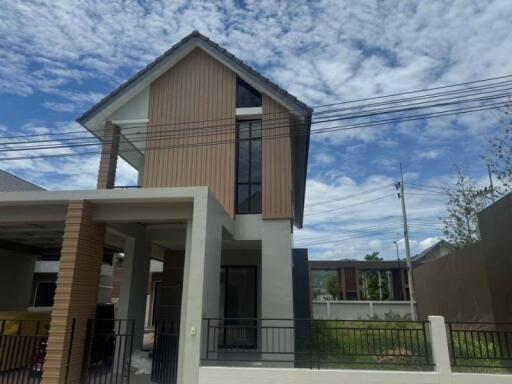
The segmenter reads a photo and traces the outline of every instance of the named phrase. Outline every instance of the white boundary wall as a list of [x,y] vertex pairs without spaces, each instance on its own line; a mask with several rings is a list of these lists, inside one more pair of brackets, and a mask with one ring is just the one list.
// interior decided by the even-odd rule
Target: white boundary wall
[[270,383],[283,384],[413,384],[512,384],[512,375],[481,374],[465,373],[453,373],[451,370],[444,318],[439,316],[429,316],[430,323],[433,359],[435,366],[434,371],[421,372],[368,370],[326,370],[286,368],[201,367],[199,374],[199,384],[265,384]]
[[410,305],[410,301],[360,301],[338,300],[316,300],[312,302],[313,314],[313,319],[319,319],[332,320],[336,319],[341,320],[351,320],[366,319],[375,315],[384,319],[385,314],[391,312],[400,316],[411,315]]

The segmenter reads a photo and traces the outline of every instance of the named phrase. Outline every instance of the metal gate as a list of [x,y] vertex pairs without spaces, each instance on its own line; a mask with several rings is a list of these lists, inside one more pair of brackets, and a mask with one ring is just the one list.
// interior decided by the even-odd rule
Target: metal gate
[[133,345],[134,324],[134,320],[94,319],[88,320],[84,366],[82,373],[82,384],[99,383],[129,383],[130,377],[131,358]]
[[179,328],[171,321],[160,321],[155,323],[155,333],[153,353],[151,381],[162,384],[177,384],[178,353],[179,347]]

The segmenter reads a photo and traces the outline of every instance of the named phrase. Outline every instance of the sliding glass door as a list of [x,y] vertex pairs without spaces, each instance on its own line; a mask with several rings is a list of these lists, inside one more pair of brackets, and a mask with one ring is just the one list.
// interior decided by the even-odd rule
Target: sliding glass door
[[223,347],[228,348],[255,348],[257,331],[256,329],[257,305],[257,268],[252,266],[228,266],[221,269],[221,311],[224,315],[224,331],[220,341]]

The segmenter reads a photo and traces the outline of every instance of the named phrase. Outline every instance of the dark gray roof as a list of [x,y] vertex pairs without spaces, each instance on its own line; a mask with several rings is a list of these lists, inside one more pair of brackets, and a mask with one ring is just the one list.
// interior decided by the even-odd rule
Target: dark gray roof
[[455,247],[451,244],[445,240],[442,239],[437,242],[431,246],[412,257],[413,262],[414,261],[421,261],[421,260],[426,258],[432,253],[438,252],[440,257],[442,252],[441,246],[442,247],[444,247],[449,250],[453,250]]
[[208,38],[197,31],[194,31],[165,52],[151,63],[137,73],[83,114],[76,121],[83,124],[92,115],[107,104],[124,90],[128,88],[145,74],[153,69],[158,64],[167,58],[186,43],[194,39],[199,39],[205,42],[215,49],[227,58],[257,77],[269,86],[293,102],[304,108],[306,112],[311,113],[312,109],[303,102],[282,88],[241,60]]
[[18,177],[2,170],[0,170],[0,192],[5,192],[28,191],[42,191],[45,189],[25,180]]

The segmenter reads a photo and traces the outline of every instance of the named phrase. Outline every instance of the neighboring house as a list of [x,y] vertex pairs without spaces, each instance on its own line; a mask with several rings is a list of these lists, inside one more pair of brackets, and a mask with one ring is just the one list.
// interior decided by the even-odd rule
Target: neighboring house
[[[0,268],[0,276],[1,292],[5,292],[14,287],[12,295],[0,295],[0,312],[8,310],[27,311],[51,311],[53,303],[59,267],[60,249],[60,243],[55,243],[51,240],[39,235],[33,224],[28,224],[24,227],[17,225],[15,235],[8,230],[0,232],[0,255],[2,255],[3,268]],[[45,189],[5,171],[0,170],[0,192],[45,191]],[[101,279],[98,292],[98,303],[110,302],[111,293],[112,259],[112,251],[105,250],[101,271]]]
[[314,318],[351,320],[378,317],[383,319],[389,315],[405,317],[411,316],[409,297],[409,289],[407,277],[407,267],[405,261],[379,260],[368,261],[364,260],[309,260],[312,307]]
[[413,265],[415,266],[438,259],[447,255],[457,248],[445,240],[441,240],[436,243],[413,257],[412,258]]
[[30,182],[5,171],[0,169],[0,192],[7,192],[30,191],[44,191],[45,189]]
[[[231,318],[230,325],[244,330],[238,334],[225,333],[222,345],[254,351],[261,350],[263,342],[253,333],[256,319],[294,319],[292,260],[293,229],[302,227],[311,115],[312,110],[299,100],[199,33],[193,32],[81,116],[77,121],[101,140],[103,146],[96,190],[0,193],[0,227],[14,239],[21,233],[37,234],[53,244],[61,244],[60,263],[48,342],[47,361],[43,375],[43,383],[61,383],[65,374],[71,382],[78,382],[84,357],[83,345],[86,341],[85,321],[94,315],[100,280],[101,262],[105,247],[123,252],[125,256],[117,317],[135,320],[133,349],[142,348],[146,298],[151,258],[156,254],[164,260],[158,312],[159,320],[174,324],[173,334],[179,338],[172,352],[165,355],[164,367],[173,367],[179,383],[198,383],[204,348],[210,348],[208,319]],[[139,171],[139,188],[114,189],[118,154]],[[69,338],[61,336],[71,332],[73,321],[73,353],[69,353]]]
[[508,194],[478,213],[478,218],[481,240],[477,242],[455,250],[441,257],[414,266],[413,271],[414,275],[415,289],[419,317],[425,319],[429,314],[442,315],[451,321],[467,321],[512,322],[512,280],[510,276],[512,269],[512,238],[509,233],[512,226],[512,194]]

